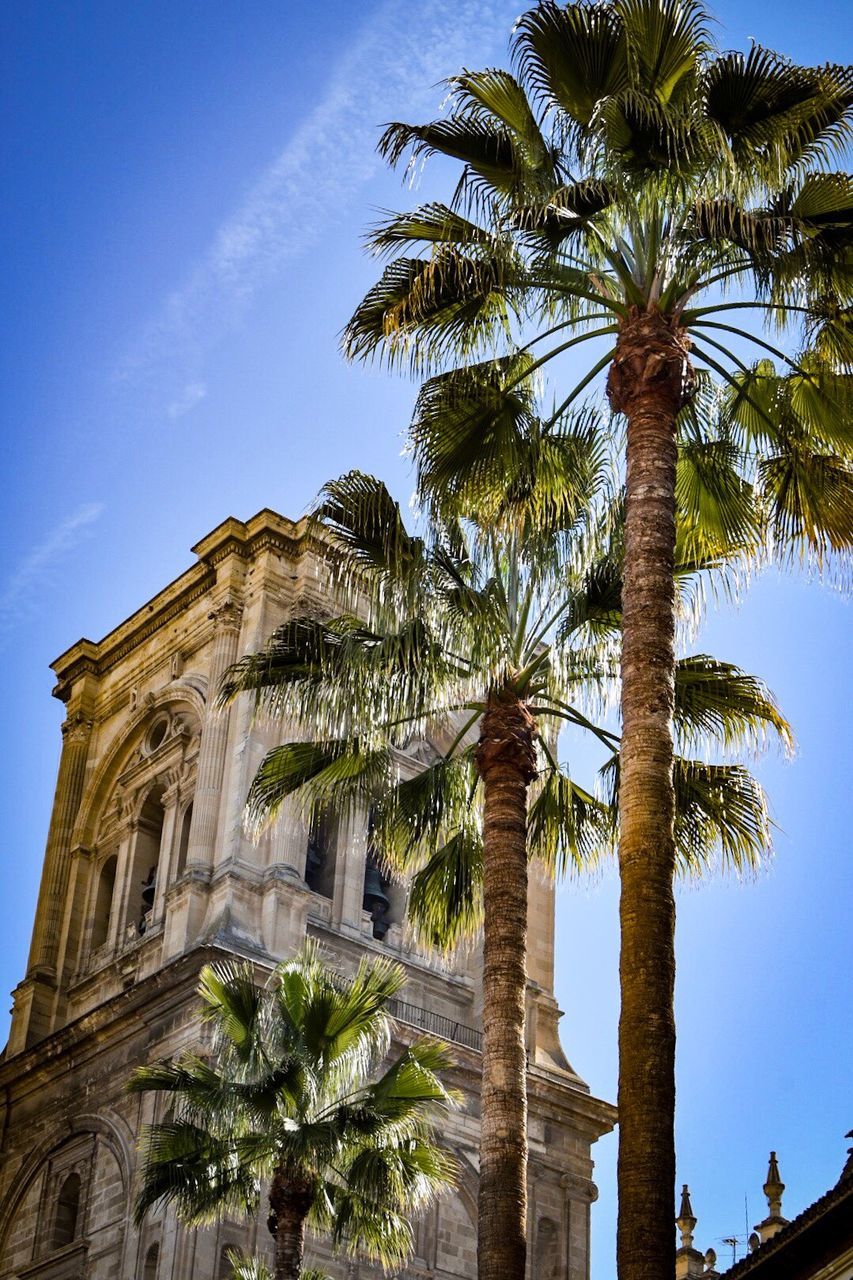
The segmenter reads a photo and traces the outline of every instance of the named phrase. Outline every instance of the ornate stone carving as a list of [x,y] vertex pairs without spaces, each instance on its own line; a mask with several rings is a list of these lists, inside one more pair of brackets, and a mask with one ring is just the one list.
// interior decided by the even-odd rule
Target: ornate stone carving
[[236,601],[228,598],[208,615],[209,619],[213,620],[218,631],[239,631],[244,607]]
[[90,735],[93,727],[93,720],[87,717],[83,712],[78,710],[68,716],[61,726],[61,732],[66,744],[85,743]]

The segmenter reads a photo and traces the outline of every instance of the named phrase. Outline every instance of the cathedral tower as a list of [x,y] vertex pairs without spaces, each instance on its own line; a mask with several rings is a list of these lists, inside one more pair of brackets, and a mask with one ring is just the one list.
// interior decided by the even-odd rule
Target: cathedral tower
[[[247,701],[218,712],[212,702],[222,674],[235,657],[260,647],[291,612],[325,611],[330,593],[320,550],[305,528],[266,509],[245,523],[229,518],[193,548],[197,563],[97,644],[82,639],[55,662],[56,694],[66,705],[61,758],[27,972],[16,990],[11,1033],[0,1071],[0,1280],[216,1280],[229,1274],[224,1255],[229,1245],[270,1248],[266,1225],[224,1221],[215,1228],[187,1231],[168,1213],[150,1213],[138,1231],[131,1217],[139,1126],[155,1118],[155,1100],[124,1095],[130,1068],[199,1046],[195,988],[201,965],[226,953],[252,958],[260,971],[299,948],[307,933],[321,942],[333,963],[348,972],[366,952],[393,956],[405,966],[408,984],[395,1010],[401,1042],[427,1031],[450,1040],[457,1055],[456,1081],[466,1096],[447,1136],[464,1170],[459,1190],[417,1225],[417,1255],[400,1276],[446,1280],[474,1277],[481,1016],[477,953],[449,964],[417,951],[405,933],[405,888],[382,881],[368,859],[368,813],[310,831],[294,805],[256,845],[243,832],[243,804],[256,767],[283,730],[255,723]],[[614,1123],[613,1107],[592,1097],[561,1051],[553,989],[554,889],[538,879],[531,885],[528,1020],[530,1127],[530,1276],[536,1280],[587,1280],[593,1144]],[[372,1278],[373,1267],[331,1259],[320,1240],[310,1250],[333,1276]],[[426,739],[407,748],[411,767],[430,759],[433,747]]]

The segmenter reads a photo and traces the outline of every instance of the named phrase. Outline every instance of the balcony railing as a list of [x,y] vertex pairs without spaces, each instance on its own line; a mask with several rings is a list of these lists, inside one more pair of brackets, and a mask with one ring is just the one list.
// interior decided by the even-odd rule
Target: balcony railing
[[399,1021],[415,1027],[439,1038],[458,1043],[478,1052],[482,1051],[482,1033],[476,1029],[444,1016],[395,998],[388,1003],[388,1012]]

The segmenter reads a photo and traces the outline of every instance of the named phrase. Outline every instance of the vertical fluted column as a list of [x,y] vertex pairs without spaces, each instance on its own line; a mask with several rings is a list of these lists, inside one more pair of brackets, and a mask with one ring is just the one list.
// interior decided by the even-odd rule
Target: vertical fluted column
[[272,849],[271,865],[284,868],[298,880],[304,880],[310,828],[306,814],[295,798],[289,797],[282,806],[271,833]]
[[338,831],[333,912],[334,921],[342,930],[360,934],[362,930],[362,910],[368,838],[368,814],[364,807],[355,804],[351,811],[341,820]]
[[69,879],[73,829],[82,798],[92,722],[81,710],[69,715],[62,726],[63,744],[36,914],[27,975],[53,976],[56,972],[57,952]]
[[174,878],[174,861],[177,856],[177,825],[178,808],[181,798],[181,769],[175,769],[169,776],[169,785],[161,799],[164,815],[157,867],[155,898],[152,912],[151,923],[155,924],[161,921],[164,914],[166,893],[171,882]]
[[187,867],[212,867],[231,710],[216,710],[215,701],[223,675],[236,658],[242,613],[242,607],[232,600],[228,600],[211,615],[215,622],[213,657],[210,671],[208,705],[201,737],[198,766],[198,774],[188,848]]

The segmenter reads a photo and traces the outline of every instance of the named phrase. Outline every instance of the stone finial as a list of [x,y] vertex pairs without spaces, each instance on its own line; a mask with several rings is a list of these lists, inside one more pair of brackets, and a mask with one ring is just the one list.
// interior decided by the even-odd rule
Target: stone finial
[[775,1151],[771,1151],[769,1159],[768,1172],[763,1188],[768,1204],[768,1215],[763,1222],[757,1224],[755,1229],[759,1236],[762,1244],[774,1236],[787,1224],[788,1220],[782,1216],[782,1195],[785,1189],[785,1185],[781,1180],[777,1159]]
[[698,1221],[693,1214],[688,1184],[683,1184],[680,1208],[676,1223],[680,1231],[682,1248],[691,1248],[693,1244],[693,1233]]
[[680,1233],[681,1243],[676,1255],[676,1280],[690,1280],[703,1274],[702,1267],[703,1257],[693,1246],[693,1234],[698,1220],[693,1213],[688,1184],[683,1184],[679,1213],[676,1223]]
[[767,1178],[763,1186],[763,1190],[768,1202],[769,1215],[772,1217],[781,1215],[782,1195],[785,1189],[785,1185],[781,1180],[775,1150],[770,1152]]
[[708,1248],[705,1253],[704,1258],[704,1274],[705,1280],[711,1280],[712,1277],[717,1277],[719,1274],[716,1269],[717,1256],[714,1248]]

